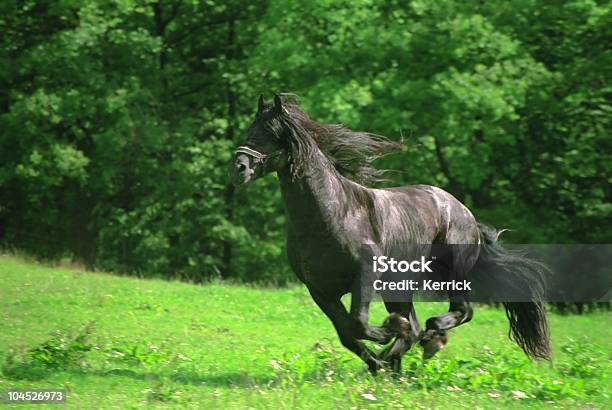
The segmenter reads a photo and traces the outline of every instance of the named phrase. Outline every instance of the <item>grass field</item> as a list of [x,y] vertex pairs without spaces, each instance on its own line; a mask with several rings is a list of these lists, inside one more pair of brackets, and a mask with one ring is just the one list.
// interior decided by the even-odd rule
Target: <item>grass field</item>
[[[585,316],[550,315],[555,364],[529,362],[515,344],[506,339],[507,323],[503,311],[477,305],[473,322],[452,331],[448,347],[424,365],[416,348],[405,357],[403,377],[396,379],[385,373],[372,378],[359,360],[340,346],[332,327],[302,287],[273,290],[218,284],[200,286],[157,280],[144,280],[49,267],[9,256],[0,256],[0,391],[10,388],[64,388],[69,392],[66,406],[80,408],[148,408],[152,407],[237,408],[333,408],[396,407],[445,408],[449,407],[488,408],[511,407],[610,408],[611,338],[612,319],[609,313],[596,313]],[[445,304],[420,304],[416,307],[421,320],[445,310]],[[386,315],[380,302],[374,305],[371,321],[380,323]]]

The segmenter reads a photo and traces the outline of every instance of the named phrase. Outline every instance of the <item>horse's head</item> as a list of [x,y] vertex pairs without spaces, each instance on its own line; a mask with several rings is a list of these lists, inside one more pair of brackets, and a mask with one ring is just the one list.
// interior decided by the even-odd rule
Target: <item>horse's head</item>
[[283,123],[280,119],[284,109],[280,97],[275,95],[274,104],[266,105],[262,96],[259,97],[257,114],[254,121],[247,130],[245,142],[236,149],[231,168],[235,183],[248,183],[270,172],[277,170],[287,162],[286,148],[283,139],[284,130]]

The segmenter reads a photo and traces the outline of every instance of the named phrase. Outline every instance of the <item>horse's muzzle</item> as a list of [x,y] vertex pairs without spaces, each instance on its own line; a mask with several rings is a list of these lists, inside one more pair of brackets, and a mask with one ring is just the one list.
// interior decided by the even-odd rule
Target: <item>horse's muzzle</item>
[[251,168],[251,162],[248,156],[241,154],[236,156],[232,165],[232,177],[235,184],[246,184],[253,180],[253,177],[255,173],[255,170]]

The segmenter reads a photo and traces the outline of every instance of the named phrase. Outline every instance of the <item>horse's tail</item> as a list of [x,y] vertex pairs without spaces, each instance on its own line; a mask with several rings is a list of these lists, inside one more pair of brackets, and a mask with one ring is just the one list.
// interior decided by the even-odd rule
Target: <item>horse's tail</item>
[[545,276],[549,273],[549,269],[544,264],[525,257],[522,253],[504,248],[497,241],[501,232],[480,223],[478,225],[481,238],[481,247],[479,259],[475,267],[482,275],[495,272],[495,286],[502,286],[506,289],[511,288],[514,296],[523,302],[503,302],[510,326],[509,333],[509,338],[515,341],[530,358],[551,360],[551,353],[549,339],[549,330],[544,303],[545,287]]

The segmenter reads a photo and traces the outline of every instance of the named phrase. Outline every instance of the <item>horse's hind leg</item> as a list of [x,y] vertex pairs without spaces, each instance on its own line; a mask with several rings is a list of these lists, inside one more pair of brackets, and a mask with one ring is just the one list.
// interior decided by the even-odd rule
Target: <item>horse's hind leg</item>
[[[388,327],[399,334],[396,338],[379,356],[382,360],[389,363],[393,371],[397,373],[401,372],[401,361],[404,354],[418,341],[421,330],[412,302],[385,302],[386,309],[390,314],[383,324],[384,327]],[[408,322],[409,327],[404,326],[404,321]]]
[[448,341],[447,331],[471,320],[473,314],[473,310],[469,302],[466,300],[465,295],[457,295],[451,297],[450,307],[448,312],[440,315],[429,318],[426,322],[426,330],[420,336],[420,343],[424,350],[424,358],[427,359],[435,355]]
[[[424,358],[427,359],[435,355],[448,341],[447,331],[462,324],[469,322],[473,316],[473,310],[468,300],[467,293],[463,292],[449,292],[450,305],[448,312],[440,315],[429,318],[426,322],[426,329],[420,336],[420,343],[424,350]],[[469,246],[455,246],[452,258],[452,268],[447,271],[447,280],[454,280],[459,283],[467,278],[467,273],[473,266],[478,256],[478,248]]]

